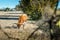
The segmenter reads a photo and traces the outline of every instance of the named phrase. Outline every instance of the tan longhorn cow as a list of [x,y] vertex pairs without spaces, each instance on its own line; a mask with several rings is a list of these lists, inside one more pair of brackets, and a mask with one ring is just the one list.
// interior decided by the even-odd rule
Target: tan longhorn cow
[[17,25],[19,29],[23,24],[23,29],[24,27],[24,23],[27,21],[28,17],[26,14],[21,14],[23,15],[19,16],[18,24]]

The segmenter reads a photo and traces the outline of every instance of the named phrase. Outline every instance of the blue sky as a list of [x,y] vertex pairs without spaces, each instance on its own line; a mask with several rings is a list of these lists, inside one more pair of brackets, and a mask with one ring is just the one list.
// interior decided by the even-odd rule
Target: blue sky
[[0,8],[4,8],[9,7],[10,8],[14,8],[19,2],[18,1],[20,0],[0,0]]
[[58,8],[60,8],[60,2],[59,0]]
[[[0,0],[0,8],[7,8],[5,7],[13,8],[18,4],[20,3],[18,1],[20,0]],[[58,7],[59,9],[60,7],[60,1]]]

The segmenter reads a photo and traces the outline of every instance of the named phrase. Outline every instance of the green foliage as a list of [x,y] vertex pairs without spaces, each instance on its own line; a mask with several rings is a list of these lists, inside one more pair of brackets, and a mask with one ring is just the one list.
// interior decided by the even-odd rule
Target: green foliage
[[56,24],[56,27],[57,25],[60,29],[60,19]]
[[[33,18],[31,19],[40,19],[36,16],[42,16],[39,14],[43,14],[44,12],[44,10],[46,6],[50,6],[51,8],[55,8],[54,7],[56,4],[57,0],[48,0],[50,1],[46,0],[22,0],[18,3],[21,3],[19,4],[21,9],[30,16]],[[37,12],[36,13],[36,11],[37,11]]]
[[29,14],[31,19],[34,20],[42,19],[41,18],[42,15],[41,12],[35,11],[33,12],[30,14]]

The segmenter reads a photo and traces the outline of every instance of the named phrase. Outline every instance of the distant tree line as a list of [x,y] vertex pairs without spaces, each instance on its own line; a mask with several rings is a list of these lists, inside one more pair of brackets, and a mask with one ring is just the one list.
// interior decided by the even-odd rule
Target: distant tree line
[[0,11],[13,11],[13,9],[7,7],[7,8],[0,9]]

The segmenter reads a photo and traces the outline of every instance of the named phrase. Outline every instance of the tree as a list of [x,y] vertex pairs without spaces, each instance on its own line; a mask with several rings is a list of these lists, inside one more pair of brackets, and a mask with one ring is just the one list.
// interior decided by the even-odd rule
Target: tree
[[[21,7],[21,9],[26,13],[32,17],[32,20],[34,17],[37,17],[37,20],[39,16],[41,16],[41,15],[39,15],[41,13],[43,15],[43,13],[46,12],[44,10],[47,7],[47,9],[54,9],[57,1],[57,0],[49,0],[49,1],[48,0],[21,0],[21,2],[20,2],[20,7]],[[39,15],[38,17],[37,17],[37,15]],[[35,14],[36,16],[34,16]],[[49,7],[51,7],[49,8]],[[33,14],[33,15],[32,14]],[[32,17],[33,16],[33,17]]]
[[8,8],[5,8],[5,11],[10,11],[10,8],[6,7]]
[[15,10],[20,11],[21,9],[20,4],[20,0],[18,5],[17,3],[16,7],[15,5]]
[[15,10],[20,11],[21,9],[19,5],[16,5]]

